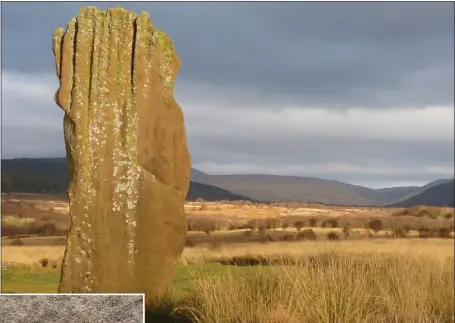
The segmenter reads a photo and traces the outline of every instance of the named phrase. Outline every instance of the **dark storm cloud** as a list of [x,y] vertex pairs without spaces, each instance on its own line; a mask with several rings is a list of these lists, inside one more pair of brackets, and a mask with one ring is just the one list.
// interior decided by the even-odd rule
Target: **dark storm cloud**
[[96,5],[102,9],[120,6],[139,12],[144,10],[150,13],[154,25],[168,33],[174,42],[183,65],[176,84],[176,99],[184,109],[190,149],[194,166],[204,171],[215,173],[257,173],[286,174],[319,177],[373,186],[420,184],[439,178],[453,176],[454,154],[454,11],[453,3],[211,3],[118,3],[28,3],[2,3],[2,88],[3,157],[39,157],[64,155],[62,112],[52,100],[58,85],[55,73],[51,42],[53,30],[66,24],[83,6]]
[[[286,93],[305,103],[347,107],[354,105],[362,105],[388,107],[398,105],[452,104],[453,98],[453,3],[114,3],[137,11],[146,10],[151,13],[154,24],[169,33],[173,39],[183,62],[180,78],[224,86],[251,87],[265,93]],[[3,43],[6,48],[3,59],[6,68],[33,71],[50,71],[53,67],[49,36],[54,28],[65,25],[84,3],[4,3],[3,8]],[[102,8],[111,7],[113,3],[93,3]],[[34,48],[32,59],[29,49]]]

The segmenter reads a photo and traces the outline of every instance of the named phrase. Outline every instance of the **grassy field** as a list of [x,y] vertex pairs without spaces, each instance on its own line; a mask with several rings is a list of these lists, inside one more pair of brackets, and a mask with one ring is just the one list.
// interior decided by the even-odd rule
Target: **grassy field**
[[[380,234],[374,239],[365,239],[341,240],[334,243],[325,239],[328,232],[339,232],[340,229],[319,229],[314,230],[318,237],[318,241],[300,241],[292,243],[262,243],[254,242],[261,237],[255,236],[245,240],[244,230],[240,232],[216,232],[209,236],[202,233],[189,233],[188,237],[195,243],[195,247],[189,247],[185,248],[181,258],[181,264],[187,264],[220,261],[234,257],[244,256],[261,255],[265,257],[314,255],[323,252],[364,252],[405,254],[411,252],[416,256],[427,254],[437,257],[446,257],[453,255],[454,245],[454,239],[421,239],[417,238],[395,239],[386,238]],[[62,237],[54,237],[38,237],[20,238],[25,244],[20,246],[9,245],[6,238],[2,239],[2,264],[14,262],[32,267],[41,267],[40,260],[47,259],[51,265],[61,262],[65,246]]]
[[[216,245],[203,245],[185,249],[179,266],[170,287],[169,295],[158,308],[150,312],[148,322],[181,322],[185,316],[185,322],[215,323],[221,322],[235,323],[360,322],[454,322],[454,243],[452,239],[377,239],[360,241],[306,241],[289,243],[279,242],[266,244],[256,243]],[[2,269],[2,292],[52,293],[57,291],[60,268],[32,266],[44,257],[59,259],[64,248],[60,246],[3,246],[2,251],[2,261],[5,265],[14,261],[18,264]]]
[[[147,322],[236,323],[336,323],[340,322],[359,323],[445,323],[454,322],[454,262],[453,209],[420,207],[405,209],[333,207],[292,203],[285,204],[257,205],[249,203],[189,202],[185,206],[191,229],[187,236],[187,243],[166,297],[156,307],[148,309]],[[66,204],[61,201],[11,199],[2,203],[2,292],[17,293],[53,293],[57,292],[69,218]],[[305,231],[311,231],[315,238],[297,238]],[[379,220],[382,227],[376,230],[367,224]],[[330,234],[336,236],[335,241],[330,241]],[[332,226],[334,218],[338,223]],[[428,235],[429,230],[435,234]]]

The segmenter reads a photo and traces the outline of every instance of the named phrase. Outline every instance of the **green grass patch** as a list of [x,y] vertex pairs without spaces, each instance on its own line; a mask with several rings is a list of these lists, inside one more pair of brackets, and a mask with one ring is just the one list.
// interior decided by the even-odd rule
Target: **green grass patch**
[[[19,268],[2,268],[2,293],[57,293],[61,273],[59,269],[55,269],[41,268],[37,269]],[[178,267],[171,283],[171,289],[174,295],[179,298],[186,293],[191,291],[191,283],[196,279],[214,275],[226,272],[230,268],[232,274],[246,274],[254,268],[244,267],[227,266],[217,263],[205,263],[203,264],[195,264]]]
[[60,269],[50,269],[44,268],[36,269],[14,268],[7,268],[9,269],[2,268],[2,293],[56,293],[58,288],[60,277]]
[[[193,291],[192,288],[198,279],[206,279],[228,273],[233,276],[250,275],[254,270],[258,270],[261,266],[249,267],[244,267],[228,266],[217,263],[206,263],[187,265],[178,267],[171,283],[170,288],[169,300],[163,302],[159,307],[146,309],[146,323],[185,323],[192,322],[183,317],[171,315],[177,303],[184,298],[184,296]],[[2,293],[57,293],[60,277],[60,269],[41,268],[35,269],[20,268],[14,268],[2,269]]]

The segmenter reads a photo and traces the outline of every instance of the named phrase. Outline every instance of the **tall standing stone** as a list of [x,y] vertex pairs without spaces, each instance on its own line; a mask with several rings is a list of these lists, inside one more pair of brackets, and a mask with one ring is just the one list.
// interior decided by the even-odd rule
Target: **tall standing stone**
[[183,113],[173,97],[173,89],[180,62],[169,36],[153,27],[149,15],[144,12],[137,16],[132,12],[119,8],[102,11],[95,7],[82,8],[78,16],[70,21],[65,32],[63,28],[55,29],[53,37],[53,49],[60,86],[55,96],[56,103],[64,110],[64,132],[70,183],[68,193],[72,223],[68,236],[59,289],[60,293],[145,293],[149,301],[163,294],[175,270],[176,263],[183,249],[187,226],[184,210],[184,200],[188,190],[191,163],[187,147]]

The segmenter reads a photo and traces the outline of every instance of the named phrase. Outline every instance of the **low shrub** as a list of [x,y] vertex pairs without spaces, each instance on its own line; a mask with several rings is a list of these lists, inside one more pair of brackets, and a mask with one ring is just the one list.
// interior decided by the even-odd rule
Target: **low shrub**
[[321,228],[339,228],[340,226],[340,221],[337,219],[330,219],[323,221],[321,224]]
[[328,221],[323,221],[321,224],[321,228],[332,228],[331,223]]
[[252,237],[253,235],[253,231],[251,230],[246,230],[244,233],[245,236],[248,237]]
[[423,227],[418,230],[418,234],[419,238],[429,238],[436,237],[438,234],[438,230],[437,230]]
[[298,222],[297,220],[294,224],[294,225],[297,230],[297,231],[301,231],[301,230],[304,226],[304,222],[300,220]]
[[327,239],[331,241],[336,241],[340,240],[340,238],[336,232],[332,231],[327,234]]
[[317,236],[313,230],[311,229],[305,229],[297,234],[296,238],[298,239],[296,240],[317,240]]
[[332,228],[340,228],[340,221],[337,219],[332,219],[330,222]]
[[379,231],[383,230],[383,222],[379,219],[374,219],[368,223],[368,229],[371,229],[376,235]]
[[189,248],[193,248],[197,246],[195,245],[197,245],[195,241],[187,238],[185,241],[185,247]]
[[47,267],[49,263],[49,262],[48,258],[43,258],[39,260],[38,263],[43,267]]
[[55,260],[51,260],[53,261],[49,261],[48,267],[53,268],[51,269],[55,269],[59,267],[59,262]]
[[259,222],[256,220],[252,220],[248,222],[246,226],[249,229],[253,231],[257,230],[259,226]]
[[451,232],[449,228],[439,228],[437,234],[439,238],[450,238],[450,232]]
[[208,219],[203,219],[205,220],[201,220],[194,224],[194,225],[197,230],[198,231],[202,231],[209,235],[216,230],[216,225],[214,220]]
[[265,225],[266,229],[271,230],[275,230],[281,225],[280,221],[276,218],[270,218],[265,221]]
[[318,220],[315,218],[310,218],[309,220],[309,224],[310,228],[313,228],[317,226],[317,224]]
[[267,231],[265,226],[259,226],[258,229],[258,234],[261,236],[265,236],[265,235]]

